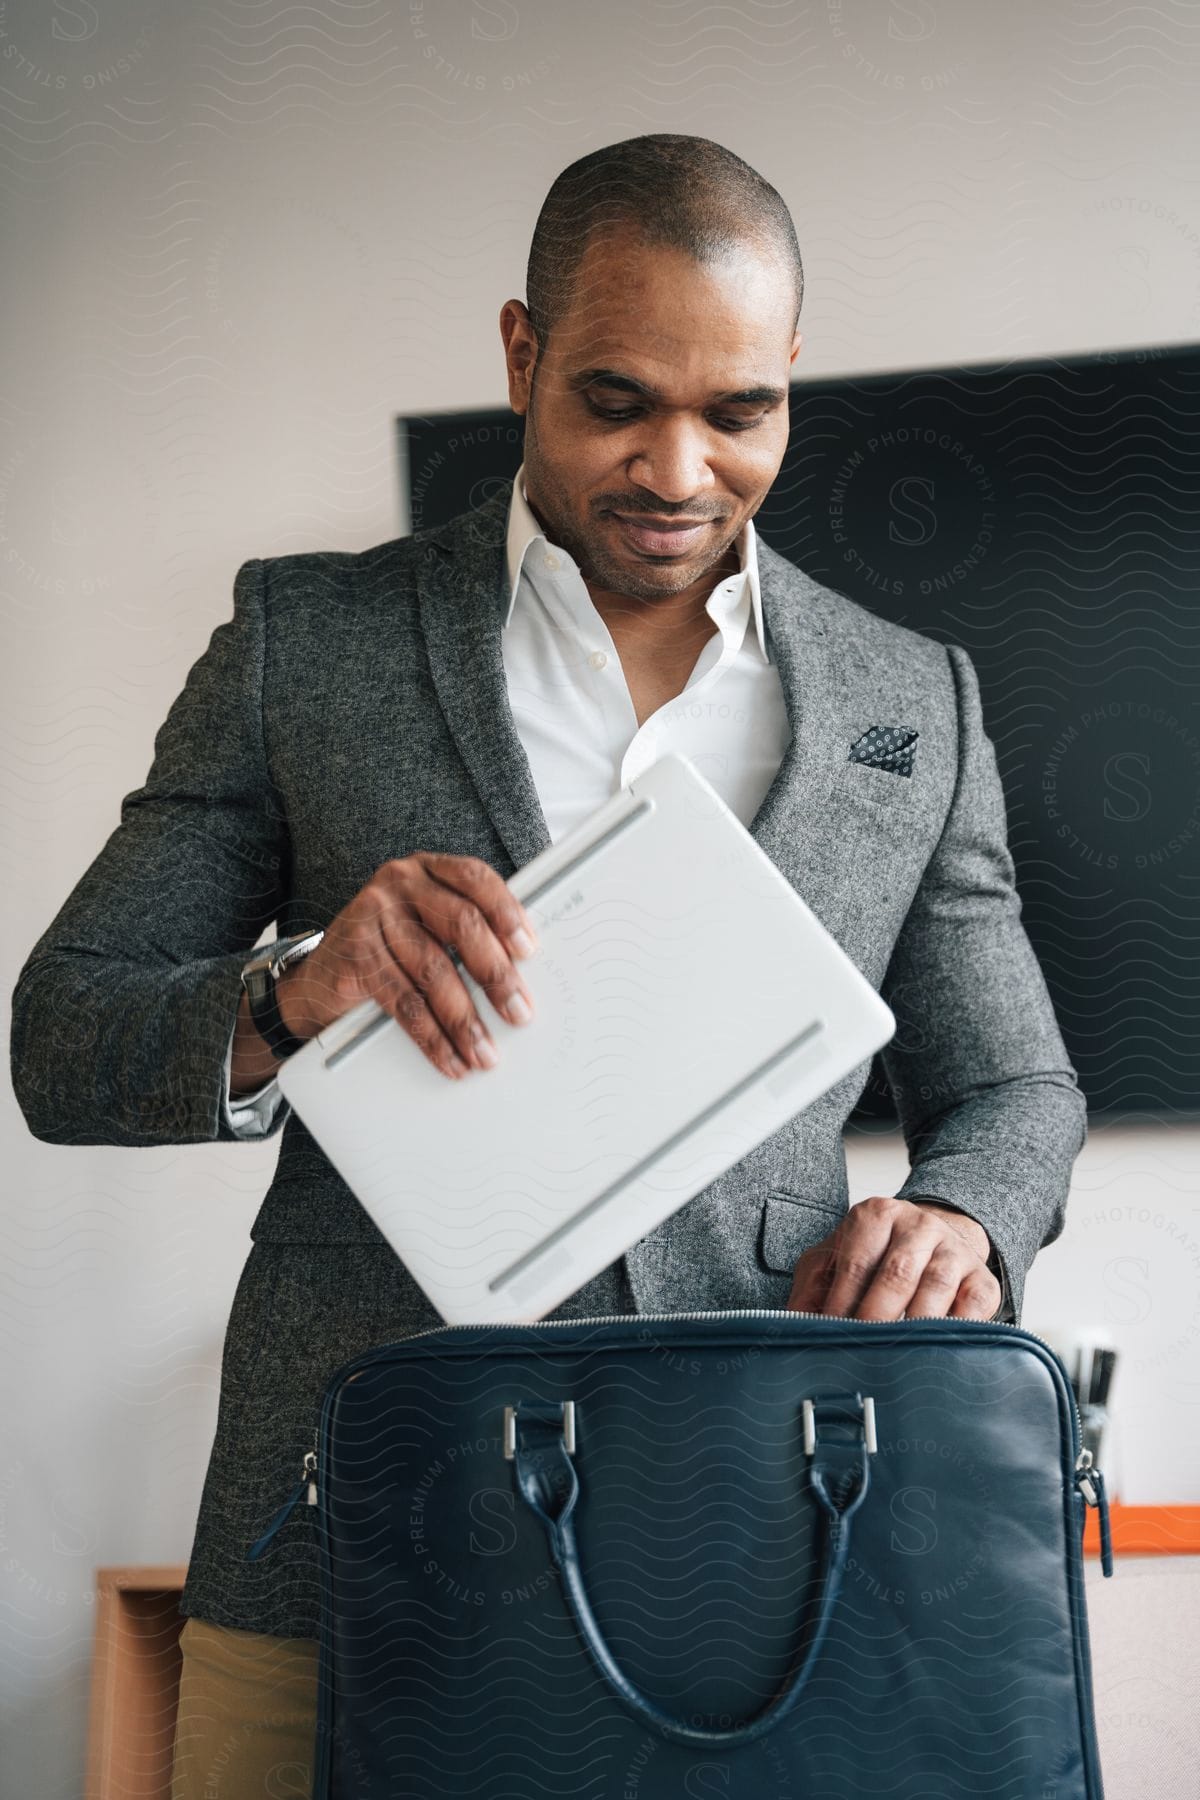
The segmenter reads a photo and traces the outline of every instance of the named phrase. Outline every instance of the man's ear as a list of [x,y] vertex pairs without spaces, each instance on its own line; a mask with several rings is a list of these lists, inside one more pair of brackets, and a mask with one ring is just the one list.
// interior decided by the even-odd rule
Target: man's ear
[[500,327],[505,353],[510,405],[515,413],[523,417],[530,406],[533,374],[538,354],[538,341],[527,309],[521,301],[511,298],[500,310]]

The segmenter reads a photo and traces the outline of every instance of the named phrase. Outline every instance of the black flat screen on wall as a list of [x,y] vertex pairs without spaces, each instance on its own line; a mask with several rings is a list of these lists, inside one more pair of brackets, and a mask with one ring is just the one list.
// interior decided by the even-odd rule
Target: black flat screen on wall
[[[776,483],[754,521],[766,542],[809,574],[889,619],[969,650],[979,674],[987,729],[996,746],[1025,925],[1044,971],[1070,1055],[1094,1112],[1195,1117],[1200,1110],[1200,400],[1200,349],[1192,346],[1053,361],[800,383],[792,388],[790,441]],[[523,422],[506,410],[401,420],[412,530],[481,503],[521,463]],[[875,1068],[860,1112],[864,1120],[892,1117],[886,1082]]]

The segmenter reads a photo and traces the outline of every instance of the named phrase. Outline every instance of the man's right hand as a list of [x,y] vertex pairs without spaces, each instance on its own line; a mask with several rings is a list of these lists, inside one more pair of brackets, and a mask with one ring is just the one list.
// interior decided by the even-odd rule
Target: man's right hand
[[533,954],[538,946],[533,922],[498,873],[477,857],[420,852],[385,863],[332,921],[318,947],[284,972],[278,983],[278,1005],[286,1026],[305,1040],[368,998],[374,1000],[401,1025],[434,1066],[451,1079],[494,1065],[495,1045],[451,956],[455,953],[501,1015],[514,1024],[526,1023],[533,1013],[533,1000],[512,959]]

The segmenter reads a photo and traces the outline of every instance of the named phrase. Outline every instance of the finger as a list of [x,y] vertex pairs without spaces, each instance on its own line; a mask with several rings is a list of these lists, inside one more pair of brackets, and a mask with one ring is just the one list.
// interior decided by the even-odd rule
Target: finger
[[933,1256],[945,1242],[945,1235],[938,1226],[911,1210],[894,1216],[888,1244],[855,1304],[854,1316],[874,1320],[897,1320],[913,1312],[916,1295]]
[[[897,1319],[907,1315],[911,1319],[944,1319],[965,1276],[970,1273],[973,1251],[955,1232],[954,1242],[940,1234],[931,1247],[924,1232],[919,1238],[901,1237],[900,1245],[910,1244],[910,1252],[901,1247],[896,1254],[896,1267],[904,1272],[888,1282],[886,1256],[858,1312],[858,1318]],[[892,1311],[895,1295],[906,1290],[900,1313]]]
[[819,1312],[825,1311],[825,1299],[834,1269],[834,1251],[831,1239],[827,1239],[803,1252],[798,1258],[793,1271],[793,1281],[787,1304],[787,1310]]
[[[941,1245],[930,1259],[909,1307],[909,1316],[932,1316],[943,1319],[954,1306],[956,1296],[970,1275],[975,1306],[987,1300],[993,1290],[996,1294],[986,1318],[1000,1306],[1000,1286],[977,1246],[977,1238],[969,1236],[943,1214],[935,1216],[941,1229]],[[970,1318],[970,1314],[958,1311],[954,1318]]]
[[[433,1018],[451,1044],[468,1064],[479,1069],[493,1067],[498,1060],[498,1053],[454,958],[459,947],[452,942],[444,945],[426,930],[419,916],[414,920],[414,932],[407,940],[407,951],[400,951],[400,959],[416,990],[422,995]],[[495,945],[492,952],[496,960],[511,970],[511,966],[502,947]],[[402,943],[406,934],[399,933]]]
[[[860,1303],[876,1279],[880,1265],[891,1251],[895,1229],[894,1215],[873,1209],[868,1202],[851,1208],[839,1228],[834,1271],[825,1300],[824,1311],[843,1316],[861,1316]],[[903,1301],[896,1311],[869,1316],[898,1317],[903,1310]],[[894,1278],[890,1278],[882,1291],[890,1293]]]
[[[494,1008],[511,1024],[525,1024],[533,1017],[533,997],[512,961],[512,954],[492,924],[492,919],[475,898],[427,873],[423,880],[409,886],[404,897],[439,943],[452,942],[464,967],[485,992]],[[515,913],[505,908],[497,921],[503,931],[506,925],[510,932],[521,929],[522,909]],[[484,864],[480,866],[498,882],[499,877]],[[450,859],[454,862],[469,863],[472,859]]]
[[474,1005],[452,961],[437,940],[426,931],[419,918],[392,910],[380,918],[380,931],[387,954],[386,967],[378,982],[375,996],[434,1066],[453,1079],[461,1079],[470,1066],[480,1067],[472,1025],[477,1022]]
[[[497,871],[480,858],[438,853],[419,853],[417,859],[431,879],[450,890],[464,893],[475,902],[498,940],[502,942],[514,957],[530,956],[537,947],[538,939],[533,919]],[[522,932],[529,943],[522,942]]]
[[968,1273],[960,1284],[954,1302],[950,1309],[948,1316],[959,1318],[973,1318],[987,1321],[991,1319],[1000,1305],[1002,1290],[999,1283],[989,1270],[981,1265]]

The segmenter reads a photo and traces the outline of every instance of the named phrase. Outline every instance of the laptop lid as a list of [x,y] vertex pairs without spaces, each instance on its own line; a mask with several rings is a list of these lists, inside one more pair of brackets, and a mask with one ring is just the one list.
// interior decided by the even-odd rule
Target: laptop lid
[[400,1026],[372,1000],[353,1008],[280,1066],[279,1088],[445,1320],[462,1323],[539,1319],[890,1040],[895,1028],[893,1013],[691,761],[671,752],[510,878],[509,885],[533,917],[542,948],[520,966],[536,1010],[529,1025],[510,1026],[459,962],[460,973],[497,1046],[499,1066],[452,1082],[433,1067]]

